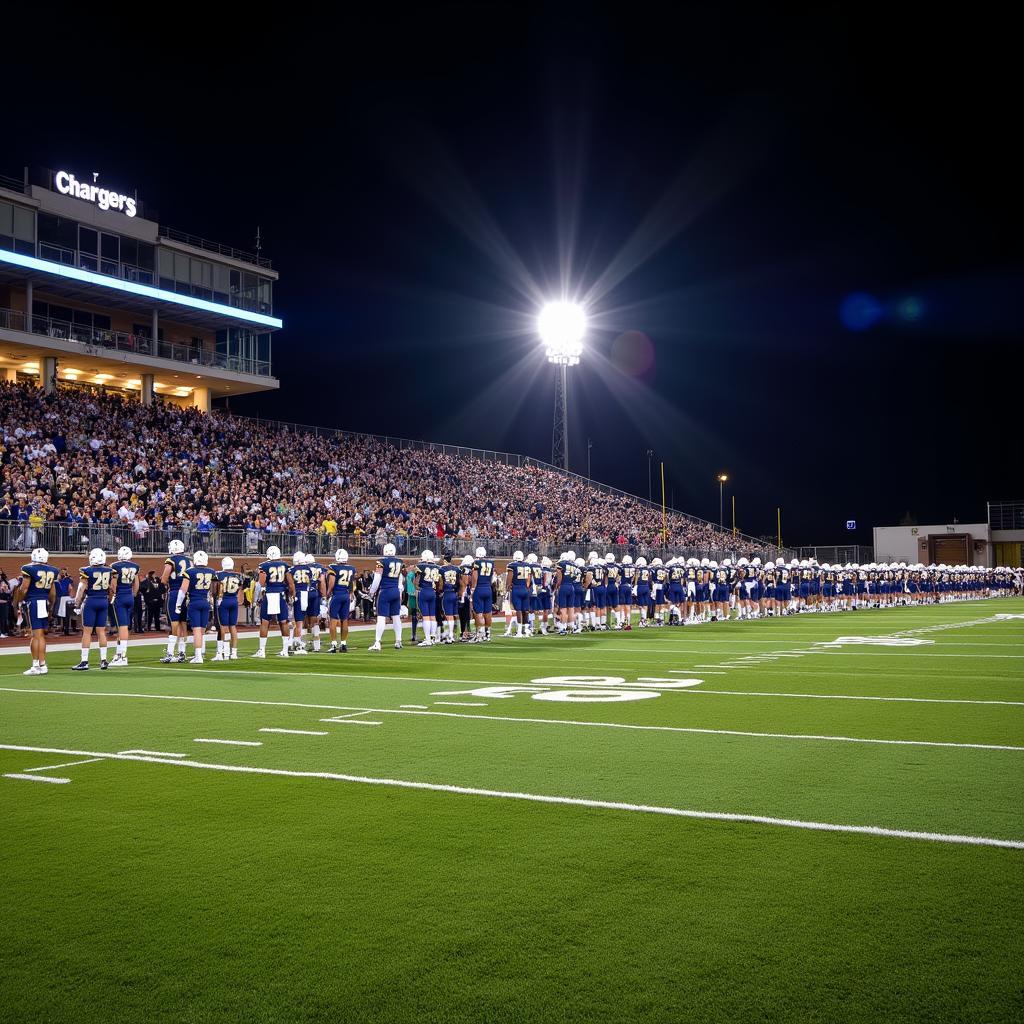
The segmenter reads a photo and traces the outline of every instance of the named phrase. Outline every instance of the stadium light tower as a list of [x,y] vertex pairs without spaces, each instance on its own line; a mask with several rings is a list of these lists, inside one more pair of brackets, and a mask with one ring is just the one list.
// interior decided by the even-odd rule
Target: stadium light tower
[[565,300],[547,303],[538,314],[538,331],[545,348],[547,360],[555,366],[555,400],[552,439],[552,464],[569,470],[567,398],[567,368],[578,364],[582,353],[586,324],[586,314],[580,305]]

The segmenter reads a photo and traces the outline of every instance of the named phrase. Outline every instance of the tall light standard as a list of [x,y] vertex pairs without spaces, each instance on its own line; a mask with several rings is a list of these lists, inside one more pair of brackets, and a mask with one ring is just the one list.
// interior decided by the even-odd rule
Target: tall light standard
[[646,452],[648,459],[649,496],[649,502],[652,502],[652,490],[651,471],[652,461],[654,454],[654,450],[649,448]]
[[567,368],[580,362],[586,326],[586,317],[582,307],[566,300],[547,303],[538,314],[538,331],[545,348],[547,360],[555,366],[555,398],[552,439],[552,463],[564,469],[569,469],[567,398]]
[[720,485],[720,528],[724,528],[724,508],[723,504],[724,484],[728,479],[727,473],[720,473],[716,478]]
[[587,474],[588,482],[591,478],[591,451],[593,447],[592,441],[588,436],[587,443]]

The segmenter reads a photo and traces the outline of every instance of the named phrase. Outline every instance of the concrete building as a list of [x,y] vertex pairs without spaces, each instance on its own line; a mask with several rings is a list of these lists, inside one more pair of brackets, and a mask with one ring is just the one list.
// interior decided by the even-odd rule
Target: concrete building
[[279,277],[266,258],[175,230],[147,217],[137,194],[108,186],[106,180],[81,171],[25,170],[22,179],[0,177],[0,380],[33,380],[48,392],[58,385],[99,386],[134,394],[147,405],[155,398],[208,411],[214,398],[278,388],[271,366],[271,338],[283,322],[273,315],[273,287]]

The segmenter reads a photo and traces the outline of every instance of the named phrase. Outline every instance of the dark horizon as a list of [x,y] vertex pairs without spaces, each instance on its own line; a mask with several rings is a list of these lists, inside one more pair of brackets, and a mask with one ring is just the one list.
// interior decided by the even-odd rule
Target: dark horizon
[[[549,461],[554,384],[532,327],[537,299],[558,293],[563,266],[573,289],[598,291],[584,362],[570,371],[570,468],[586,475],[589,436],[593,478],[646,497],[650,447],[656,500],[660,458],[676,508],[717,522],[721,470],[736,494],[739,530],[774,535],[776,506],[782,506],[785,544],[870,543],[872,525],[896,525],[908,511],[921,523],[984,520],[986,500],[1019,499],[1020,339],[1024,323],[1014,72],[1008,42],[986,26],[943,25],[889,12],[883,25],[837,8],[788,20],[773,13],[633,13],[628,24],[607,13],[497,5],[485,11],[448,5],[395,17],[347,16],[342,35],[310,38],[309,25],[276,27],[263,38],[169,32],[165,60],[148,61],[138,78],[118,59],[132,39],[56,26],[47,40],[47,67],[64,67],[83,46],[100,55],[118,88],[68,94],[69,77],[41,75],[37,57],[3,71],[11,96],[1,174],[20,174],[23,163],[99,172],[107,186],[138,194],[169,225],[251,251],[257,229],[280,277],[274,304],[286,327],[275,337],[273,367],[282,390],[231,401],[235,410],[284,420],[514,452]],[[174,76],[172,54],[189,55]]]

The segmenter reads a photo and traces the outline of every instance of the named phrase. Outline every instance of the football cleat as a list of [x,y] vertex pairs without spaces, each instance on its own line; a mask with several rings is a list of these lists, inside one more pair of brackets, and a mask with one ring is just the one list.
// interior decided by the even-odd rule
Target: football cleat
[[283,658],[288,658],[290,653],[286,650],[280,650],[276,656]]
[[252,654],[251,657],[256,658],[265,659],[266,655],[264,650],[258,650]]
[[175,659],[176,663],[182,664],[186,662],[186,657],[183,651],[177,655]]
[[101,670],[106,670],[109,666],[108,662],[105,658],[100,660],[100,666],[99,666]]
[[373,652],[381,652],[381,646],[380,642],[376,642],[369,646],[368,651]]
[[230,660],[238,660],[239,655],[237,650],[233,649],[230,654]]
[[128,663],[126,658],[119,656],[115,656],[109,663],[109,668],[120,667],[127,667]]
[[23,672],[23,675],[29,676],[33,676],[41,674],[38,666],[32,666]]
[[72,671],[85,671],[89,669],[89,664],[85,661],[80,661],[77,665],[72,667]]
[[221,662],[227,660],[223,654],[218,653],[210,660],[213,662]]
[[404,649],[401,641],[399,641],[394,644],[395,649],[398,650]]
[[203,659],[201,655],[196,655],[192,657],[194,658],[189,659],[188,664],[203,664]]
[[172,655],[165,655],[159,659],[159,663],[166,664],[172,663],[175,661],[175,657]]

